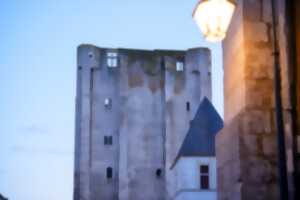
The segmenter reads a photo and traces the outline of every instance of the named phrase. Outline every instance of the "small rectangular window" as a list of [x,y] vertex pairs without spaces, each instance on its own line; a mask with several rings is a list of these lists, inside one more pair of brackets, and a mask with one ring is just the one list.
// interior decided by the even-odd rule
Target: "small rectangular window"
[[190,111],[190,102],[186,102],[186,110],[189,111]]
[[201,189],[209,189],[209,176],[207,175],[201,175]]
[[104,144],[107,145],[112,145],[113,141],[113,137],[111,136],[104,136]]
[[107,109],[111,109],[112,105],[112,99],[110,98],[106,98],[105,97],[104,104]]
[[162,170],[160,168],[156,170],[156,176],[157,178],[161,177],[162,173]]
[[118,63],[118,54],[115,52],[108,52],[107,55],[107,66],[113,68],[117,67]]
[[108,141],[111,146],[113,143],[113,137],[111,136],[109,136]]
[[106,178],[108,179],[112,179],[113,175],[113,169],[110,167],[109,166],[106,170]]
[[106,136],[104,136],[104,144],[107,145],[108,143],[108,137]]
[[177,61],[176,64],[176,71],[183,71],[184,70],[184,66],[183,62]]
[[200,168],[200,188],[203,189],[209,189],[209,166],[207,165],[201,165]]
[[200,169],[201,174],[204,173],[209,173],[209,169],[208,165],[202,165],[201,164]]

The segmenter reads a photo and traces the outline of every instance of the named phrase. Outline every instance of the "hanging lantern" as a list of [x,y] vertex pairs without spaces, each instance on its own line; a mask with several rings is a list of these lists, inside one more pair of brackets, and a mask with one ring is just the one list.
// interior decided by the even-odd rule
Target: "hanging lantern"
[[224,39],[232,17],[234,12],[235,6],[235,4],[226,0],[201,0],[197,5],[193,13],[193,17],[200,29],[207,41],[216,42],[220,41]]

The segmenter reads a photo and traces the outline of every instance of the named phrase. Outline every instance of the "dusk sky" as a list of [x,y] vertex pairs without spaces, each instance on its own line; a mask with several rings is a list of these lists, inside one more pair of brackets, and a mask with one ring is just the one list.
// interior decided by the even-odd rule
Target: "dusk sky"
[[202,46],[211,48],[213,61],[213,102],[220,114],[223,115],[223,94],[222,83],[223,77],[221,48],[220,44],[213,44],[205,42],[191,16],[197,0],[62,0],[58,1],[50,0],[9,0],[0,2],[0,89],[1,93],[0,104],[0,193],[12,200],[71,200],[73,191],[74,114],[75,102],[76,47],[80,44],[87,43],[102,47],[152,49],[184,49]]

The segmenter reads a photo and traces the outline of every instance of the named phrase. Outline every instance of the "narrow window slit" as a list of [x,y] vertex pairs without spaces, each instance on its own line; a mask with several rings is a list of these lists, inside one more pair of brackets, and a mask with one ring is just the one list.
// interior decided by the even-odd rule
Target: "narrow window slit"
[[162,171],[161,169],[157,169],[156,172],[156,174],[157,178],[161,177]]
[[190,102],[186,102],[186,110],[189,111],[190,111]]
[[113,175],[113,169],[110,167],[109,166],[106,170],[106,178],[108,179],[112,179]]

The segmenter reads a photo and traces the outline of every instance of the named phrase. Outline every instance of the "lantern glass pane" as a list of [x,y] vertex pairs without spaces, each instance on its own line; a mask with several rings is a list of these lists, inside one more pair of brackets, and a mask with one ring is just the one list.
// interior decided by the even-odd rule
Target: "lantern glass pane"
[[225,0],[205,0],[198,4],[198,5],[194,13],[193,17],[199,27],[205,38],[209,41],[215,42],[223,40],[225,38],[227,30],[231,20],[235,7],[236,6],[232,3]]

